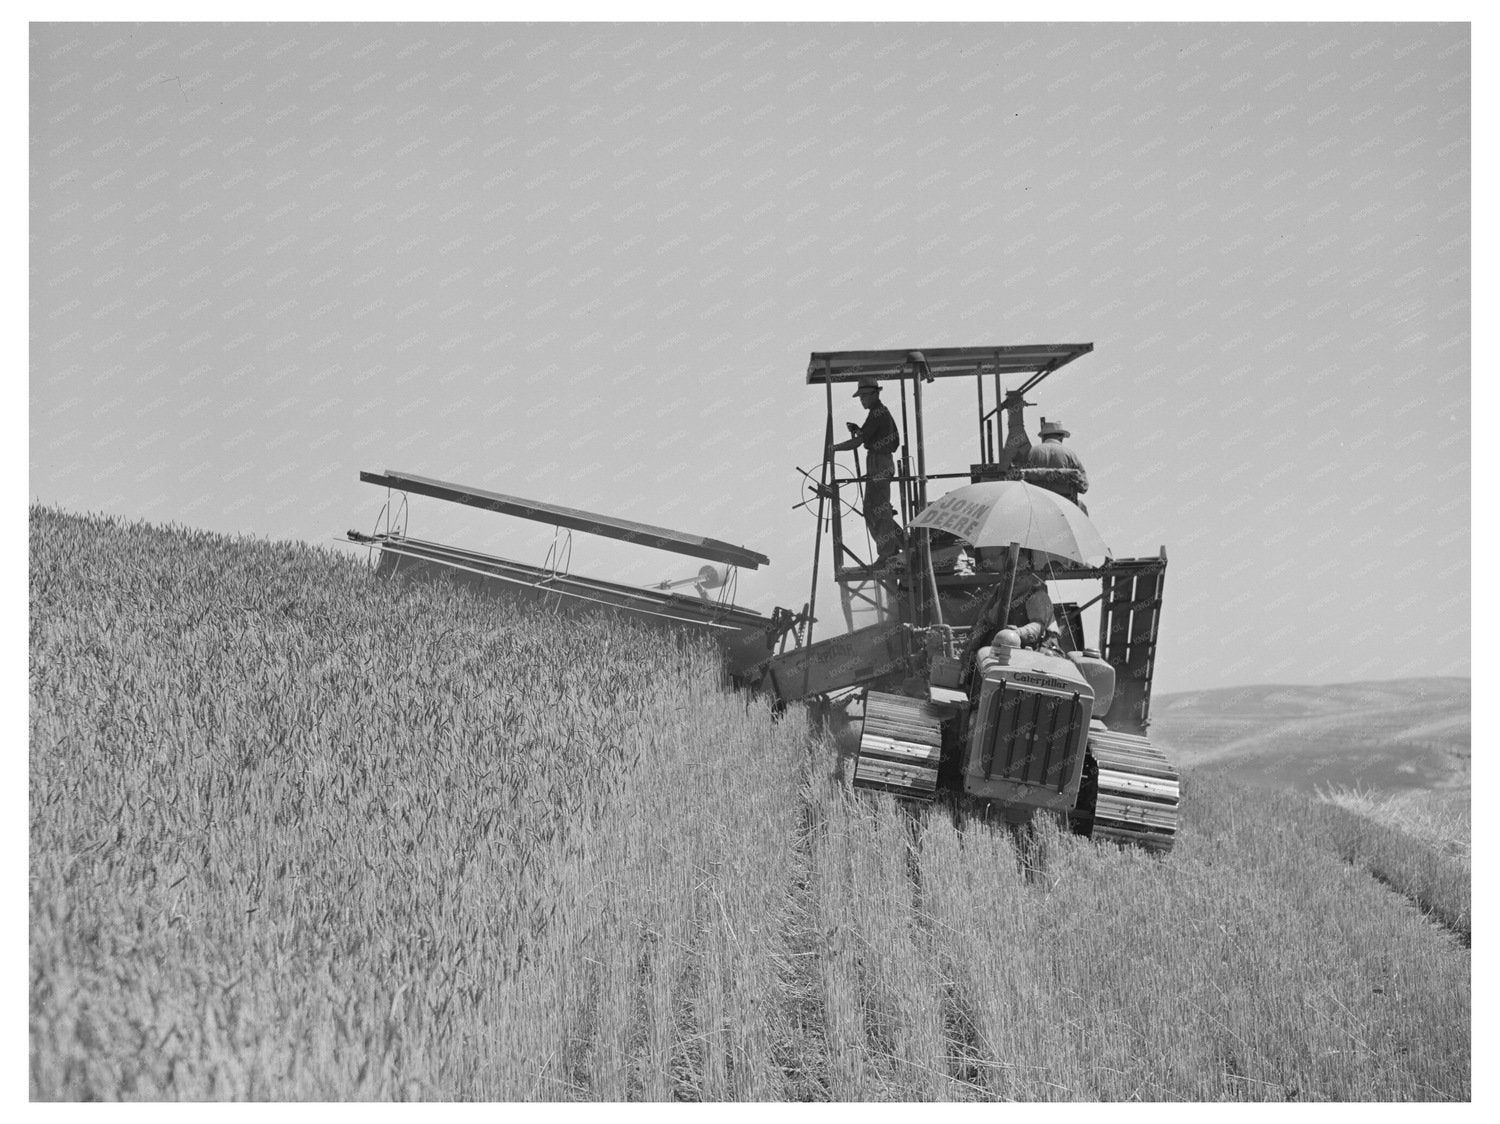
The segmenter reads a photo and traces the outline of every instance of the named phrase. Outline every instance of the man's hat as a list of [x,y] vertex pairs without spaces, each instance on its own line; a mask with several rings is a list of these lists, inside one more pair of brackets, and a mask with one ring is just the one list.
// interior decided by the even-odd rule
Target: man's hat
[[1054,436],[1066,438],[1070,436],[1070,432],[1064,428],[1061,423],[1054,420],[1050,422],[1043,418],[1040,425],[1039,435],[1044,439],[1050,436]]
[[881,389],[878,381],[871,378],[865,378],[860,380],[854,397],[857,397],[868,392],[879,393]]

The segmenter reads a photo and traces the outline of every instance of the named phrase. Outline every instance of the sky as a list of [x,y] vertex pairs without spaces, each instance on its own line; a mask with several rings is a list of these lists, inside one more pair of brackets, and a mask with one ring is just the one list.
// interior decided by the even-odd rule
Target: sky
[[[30,28],[28,495],[34,502],[263,538],[335,545],[347,529],[372,530],[386,495],[357,476],[386,467],[718,537],[770,555],[771,566],[738,576],[739,602],[763,611],[808,600],[814,528],[798,473],[821,458],[825,398],[804,376],[811,351],[1090,342],[1095,350],[1042,383],[1027,421],[1063,419],[1090,475],[1090,514],[1117,557],[1169,553],[1155,690],[1471,673],[1471,74],[1468,24],[34,24]],[[409,533],[541,564],[551,530],[413,497]],[[927,392],[928,467],[958,471],[976,458],[973,386],[953,379]],[[575,534],[573,570],[642,584],[688,575],[698,563]],[[827,583],[818,592],[822,634],[842,626]],[[846,393],[836,403],[836,428],[863,415]]]

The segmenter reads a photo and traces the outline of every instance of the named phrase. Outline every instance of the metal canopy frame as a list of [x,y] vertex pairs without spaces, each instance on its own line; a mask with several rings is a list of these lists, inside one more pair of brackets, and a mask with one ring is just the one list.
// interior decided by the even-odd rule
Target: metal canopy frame
[[1092,351],[1093,343],[1074,343],[903,350],[813,352],[810,358],[807,374],[807,385],[858,381],[866,378],[881,381],[915,377],[919,372],[925,377],[938,378],[964,376],[1031,374],[1036,376],[1017,390],[1023,393],[1051,372]]
[[[827,414],[824,446],[833,442],[835,405],[832,386],[867,379],[900,384],[901,442],[893,498],[904,526],[926,506],[928,481],[944,479],[976,479],[985,470],[1005,467],[999,414],[1010,404],[1025,404],[1024,395],[1053,372],[1094,350],[1093,342],[894,350],[812,352],[807,367],[806,384],[824,386]],[[866,605],[882,611],[886,602],[906,601],[908,619],[922,623],[936,608],[922,581],[899,582],[872,574],[870,565],[845,543],[838,494],[840,486],[859,483],[856,478],[838,477],[831,452],[825,455],[819,482],[818,538],[815,542],[811,605],[814,609],[821,540],[825,525],[833,537],[831,560],[847,628],[854,630],[854,609]],[[935,378],[974,377],[977,386],[979,463],[963,473],[928,473],[923,436],[922,384]],[[908,549],[908,560],[918,576],[930,567],[930,548],[924,534]],[[985,377],[993,378],[994,404],[986,408]],[[1019,385],[1005,391],[1002,378],[1020,375]],[[908,418],[908,380],[911,388],[911,414]]]
[[[994,479],[1011,471],[1000,412],[1029,405],[1024,396],[1051,373],[1093,350],[1092,342],[936,349],[817,352],[810,355],[806,383],[823,386],[826,405],[825,446],[833,443],[835,415],[848,401],[834,401],[833,386],[868,379],[899,383],[901,438],[893,496],[905,526],[925,507],[929,481]],[[942,599],[970,591],[980,594],[999,579],[994,574],[936,574],[927,535],[912,535],[904,569],[876,572],[845,542],[839,488],[860,485],[860,477],[839,476],[832,452],[825,454],[818,484],[818,524],[809,614],[814,610],[822,534],[830,533],[833,576],[839,587],[848,635],[874,635],[892,622],[857,631],[853,611],[863,606],[881,612],[898,608],[905,622],[918,627],[942,623]],[[1052,565],[1048,581],[1098,581],[1101,593],[1076,611],[1100,604],[1099,650],[1117,672],[1117,720],[1125,730],[1143,734],[1149,721],[1150,689],[1166,561],[1165,549],[1157,558],[1114,559],[1102,566]],[[979,460],[961,472],[928,472],[923,441],[923,384],[931,379],[973,376],[977,385]],[[809,685],[807,668],[788,662],[782,668],[801,669],[801,698]],[[993,404],[986,404],[985,376],[993,379]],[[1001,379],[1008,376],[1016,385],[1006,391]],[[813,643],[810,627],[805,644]]]
[[384,473],[361,471],[359,480],[409,493],[427,496],[552,525],[569,530],[576,530],[702,559],[753,569],[769,564],[769,558],[763,554],[718,540],[628,520],[387,469]]

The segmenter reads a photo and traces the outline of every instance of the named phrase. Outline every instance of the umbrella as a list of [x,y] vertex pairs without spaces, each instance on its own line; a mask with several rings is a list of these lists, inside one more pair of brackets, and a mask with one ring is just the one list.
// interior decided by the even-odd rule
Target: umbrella
[[945,531],[978,547],[1004,547],[1015,541],[1023,548],[1046,553],[1088,565],[1096,564],[1111,556],[1109,548],[1086,515],[1066,497],[1022,481],[990,481],[963,486],[933,501],[910,523],[910,527]]

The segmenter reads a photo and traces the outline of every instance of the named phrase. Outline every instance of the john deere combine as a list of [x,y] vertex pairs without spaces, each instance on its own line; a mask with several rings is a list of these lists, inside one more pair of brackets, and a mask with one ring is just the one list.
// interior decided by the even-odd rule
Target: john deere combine
[[[768,563],[763,554],[719,540],[397,471],[361,472],[361,479],[390,490],[373,534],[349,531],[348,540],[380,549],[381,574],[443,575],[486,591],[534,598],[556,607],[598,607],[712,636],[720,644],[731,681],[768,691],[780,702],[818,699],[846,704],[862,723],[852,783],[924,801],[949,792],[1020,824],[1039,812],[1066,817],[1078,832],[1164,851],[1171,847],[1177,826],[1178,771],[1147,737],[1151,683],[1167,556],[1113,558],[1079,503],[1082,481],[1073,469],[1034,465],[1024,424],[1025,396],[1051,373],[1093,350],[1091,344],[814,353],[806,383],[823,388],[827,412],[822,463],[802,504],[816,515],[811,593],[800,612],[778,608],[768,617],[734,604],[735,569]],[[541,567],[410,536],[405,532],[407,496],[420,495],[553,525],[555,543]],[[571,573],[571,534],[575,529],[709,562],[691,577],[644,589]],[[977,387],[978,458],[957,470],[929,472],[924,435],[924,387],[970,377]],[[881,388],[899,393],[900,427],[890,414],[862,474],[855,440],[835,444],[835,389],[851,385],[871,404]],[[1019,574],[1050,593],[1066,589],[1072,600],[1044,598],[1050,620],[1029,643],[985,615],[990,603],[1011,605]],[[813,640],[821,560],[827,556],[847,631]],[[852,471],[838,460],[839,451],[853,451]],[[696,598],[676,590],[692,584]]]
[[[1113,558],[1078,503],[1078,491],[1067,470],[1031,467],[1024,421],[1025,396],[1049,374],[1092,350],[1091,344],[900,351],[814,353],[807,370],[807,384],[823,387],[827,411],[824,460],[805,504],[817,514],[813,582],[806,615],[813,620],[824,539],[848,632],[805,644],[767,659],[763,682],[783,701],[819,697],[846,700],[863,719],[852,783],[922,800],[949,792],[986,804],[1011,822],[1025,822],[1039,811],[1066,817],[1077,832],[1166,851],[1177,829],[1179,788],[1177,769],[1147,737],[1151,683],[1167,556]],[[835,386],[872,382],[899,393],[902,441],[893,482],[908,543],[895,563],[873,564],[860,529],[862,474],[840,467],[834,447]],[[961,471],[930,472],[924,442],[923,394],[936,380],[964,377],[976,382],[979,457]],[[1048,590],[1066,588],[1074,598],[1050,605],[1054,616],[1036,647],[1021,646],[1012,630],[972,637],[985,606],[1003,585],[1007,607],[1027,558]],[[929,485],[963,484],[929,504]],[[1086,636],[1086,616],[1098,615],[1092,642]],[[986,407],[986,382],[994,384],[991,405]],[[1091,585],[1092,596],[1070,592]],[[1003,379],[1020,383],[1004,392]]]

